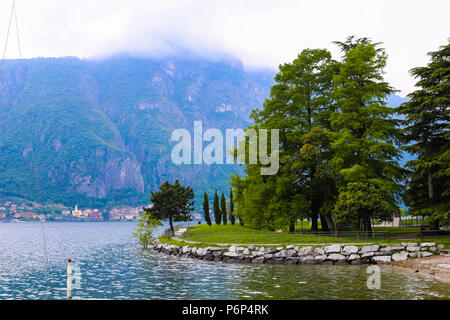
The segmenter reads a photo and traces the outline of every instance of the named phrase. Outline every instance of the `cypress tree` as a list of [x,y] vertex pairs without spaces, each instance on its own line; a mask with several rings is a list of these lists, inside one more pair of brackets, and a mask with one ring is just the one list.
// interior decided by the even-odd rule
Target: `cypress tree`
[[220,206],[221,206],[222,220],[224,225],[228,224],[227,223],[227,215],[226,200],[223,192],[222,191]]
[[233,194],[232,189],[230,189],[230,221],[233,226],[235,223],[234,209]]
[[211,225],[211,219],[210,214],[209,203],[208,196],[206,192],[204,192],[203,208],[204,214],[204,218],[206,222],[210,227]]
[[215,223],[218,225],[220,225],[221,221],[221,217],[222,217],[221,211],[219,205],[219,199],[218,194],[216,189],[213,201],[213,207]]

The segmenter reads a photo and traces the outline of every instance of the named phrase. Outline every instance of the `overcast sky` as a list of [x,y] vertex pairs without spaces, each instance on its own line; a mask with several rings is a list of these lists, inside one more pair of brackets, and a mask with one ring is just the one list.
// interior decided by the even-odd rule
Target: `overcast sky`
[[[425,65],[428,60],[426,53],[446,44],[450,34],[450,0],[415,1],[411,0],[368,1],[354,0],[330,1],[237,0],[197,0],[193,1],[157,0],[95,0],[16,0],[22,51],[24,57],[51,56],[101,57],[120,52],[152,56],[163,56],[172,54],[181,48],[212,58],[232,56],[243,61],[245,68],[268,68],[276,70],[279,64],[291,61],[304,48],[329,48],[337,59],[340,55],[331,41],[344,40],[348,35],[367,36],[378,42],[383,42],[389,56],[386,78],[403,96],[413,90],[415,81],[409,75],[408,70],[416,66]],[[2,52],[5,42],[12,0],[0,0],[0,43]],[[6,57],[13,58],[18,56],[16,37],[12,37]]]

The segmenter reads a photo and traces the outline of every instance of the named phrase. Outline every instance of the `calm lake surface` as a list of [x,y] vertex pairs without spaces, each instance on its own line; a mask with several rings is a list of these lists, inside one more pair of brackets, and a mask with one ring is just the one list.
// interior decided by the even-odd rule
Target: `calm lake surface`
[[367,277],[367,266],[281,265],[226,264],[177,258],[140,249],[132,235],[135,226],[135,222],[63,223],[44,223],[49,262],[47,270],[43,241],[41,223],[26,223],[0,223],[0,299],[51,299],[51,285],[54,299],[65,299],[67,258],[72,258],[74,265],[79,267],[78,288],[73,289],[73,299],[450,299],[450,285],[401,272],[388,266],[381,267],[381,290],[369,290],[366,285]]

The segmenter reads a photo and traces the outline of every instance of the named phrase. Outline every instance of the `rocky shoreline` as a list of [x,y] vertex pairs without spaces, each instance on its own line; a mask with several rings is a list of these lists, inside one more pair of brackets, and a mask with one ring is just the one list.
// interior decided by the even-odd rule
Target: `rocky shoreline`
[[208,261],[239,263],[272,264],[331,264],[338,265],[372,263],[386,263],[402,261],[412,258],[418,258],[427,257],[439,254],[443,246],[432,243],[407,243],[383,245],[368,245],[360,247],[351,245],[334,244],[322,247],[312,246],[308,246],[302,247],[293,245],[289,245],[282,247],[266,247],[249,245],[245,246],[210,247],[200,248],[188,245],[182,246],[161,243],[159,240],[155,240],[154,244],[148,248],[169,255],[173,255],[178,257],[198,259]]

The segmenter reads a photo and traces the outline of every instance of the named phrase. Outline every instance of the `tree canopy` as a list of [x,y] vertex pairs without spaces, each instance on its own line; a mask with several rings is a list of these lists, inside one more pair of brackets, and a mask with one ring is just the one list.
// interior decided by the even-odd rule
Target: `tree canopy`
[[[395,110],[387,106],[387,98],[396,91],[383,78],[388,55],[379,43],[374,43],[368,38],[356,38],[352,36],[341,42],[334,42],[342,49],[342,58],[338,61],[334,60],[327,49],[305,49],[292,62],[281,65],[269,98],[264,103],[262,109],[252,110],[251,117],[255,120],[250,129],[280,129],[280,167],[277,174],[270,176],[261,176],[259,168],[262,164],[247,164],[245,178],[235,175],[230,178],[235,196],[236,215],[250,227],[273,230],[289,225],[289,231],[294,231],[297,219],[311,219],[311,230],[318,231],[318,218],[324,232],[337,227],[337,221],[353,224],[357,228],[370,228],[371,219],[389,219],[396,212],[401,196],[404,171],[398,163],[400,155],[399,145],[402,131],[395,117]],[[371,208],[360,207],[351,211],[352,219],[344,218],[342,208],[349,208],[355,199],[348,194],[358,186],[363,186],[361,192],[371,192],[367,199],[371,201]],[[247,151],[251,143],[248,138],[245,143]]]
[[441,225],[448,225],[450,221],[450,44],[446,44],[437,51],[428,53],[431,59],[427,66],[414,68],[409,72],[418,80],[416,85],[419,89],[408,95],[409,101],[401,105],[397,110],[405,118],[403,122],[404,130],[403,141],[406,145],[403,149],[416,156],[416,159],[409,161],[406,165],[409,170],[409,179],[404,199],[406,204],[411,207],[411,212],[418,215],[427,216],[437,229]]
[[191,187],[183,187],[177,179],[174,184],[171,184],[167,181],[162,184],[157,192],[152,191],[150,201],[152,202],[153,206],[144,209],[145,214],[150,218],[148,219],[169,220],[170,229],[173,234],[174,232],[173,222],[180,221],[189,221],[191,218],[191,213],[194,209],[194,201],[190,201],[194,198],[194,193]]

